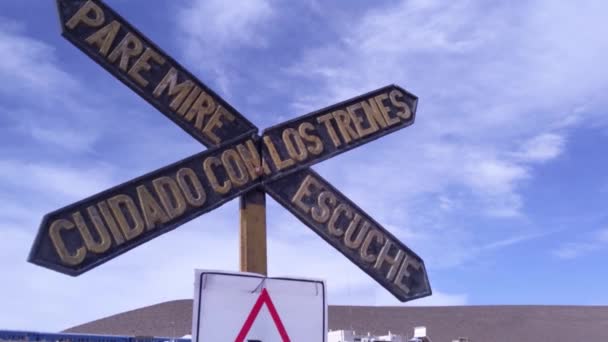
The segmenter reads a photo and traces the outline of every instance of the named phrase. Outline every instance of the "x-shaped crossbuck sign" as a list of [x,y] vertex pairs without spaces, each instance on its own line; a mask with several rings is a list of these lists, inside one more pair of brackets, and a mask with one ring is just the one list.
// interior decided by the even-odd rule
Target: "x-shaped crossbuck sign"
[[430,295],[431,291],[423,260],[308,166],[413,124],[418,98],[397,86],[390,85],[269,128],[259,136],[257,127],[138,31],[104,3],[96,0],[57,0],[63,36],[209,149],[48,214],[44,217],[29,257],[30,262],[71,275],[79,275],[139,245],[254,189],[263,189],[325,240],[377,281],[400,300],[405,301]]

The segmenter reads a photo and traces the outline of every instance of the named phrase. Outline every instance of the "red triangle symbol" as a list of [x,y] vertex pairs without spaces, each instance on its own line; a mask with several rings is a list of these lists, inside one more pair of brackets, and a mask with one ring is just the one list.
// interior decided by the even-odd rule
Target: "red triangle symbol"
[[243,342],[259,313],[261,309],[263,304],[266,304],[271,316],[280,335],[283,342],[291,342],[286,330],[271,299],[266,289],[264,288],[261,293],[253,307],[237,337],[236,336],[235,342]]

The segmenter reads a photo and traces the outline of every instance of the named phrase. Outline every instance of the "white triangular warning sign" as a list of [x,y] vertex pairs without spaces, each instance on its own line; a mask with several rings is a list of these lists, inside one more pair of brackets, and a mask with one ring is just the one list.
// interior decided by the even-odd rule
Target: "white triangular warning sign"
[[325,283],[321,280],[294,278],[271,278],[251,273],[244,273],[196,270],[196,275],[192,325],[192,342],[208,342],[212,341],[233,342],[279,342],[304,341],[327,342],[327,307]]
[[266,288],[263,288],[251,311],[245,321],[234,342],[239,342],[256,341],[252,339],[244,340],[249,337],[248,334],[257,318],[260,317],[260,312],[264,304],[266,305],[272,321],[282,342],[289,342],[291,341],[285,328],[278,313]]

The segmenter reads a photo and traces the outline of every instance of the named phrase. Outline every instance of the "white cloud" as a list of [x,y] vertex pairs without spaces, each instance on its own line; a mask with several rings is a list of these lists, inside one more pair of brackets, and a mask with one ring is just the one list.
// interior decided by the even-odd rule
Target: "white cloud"
[[249,0],[236,3],[219,0],[192,0],[179,9],[177,17],[180,33],[180,42],[186,57],[194,69],[211,75],[213,80],[220,88],[225,95],[230,93],[233,80],[239,76],[229,70],[230,61],[236,57],[229,52],[241,47],[261,48],[267,45],[264,33],[270,31],[272,19],[276,14],[271,0]]
[[589,242],[579,242],[577,243],[568,243],[564,244],[557,249],[553,251],[554,255],[562,259],[573,259],[584,255],[599,249],[602,248],[600,244]]
[[30,122],[28,123],[23,122],[20,128],[24,133],[28,133],[35,139],[42,142],[46,142],[64,149],[78,152],[86,149],[94,143],[98,137],[96,134],[84,134],[68,128],[64,128],[62,134],[57,134],[57,127],[50,127]]
[[608,229],[605,229],[601,230],[596,233],[596,237],[598,241],[604,243],[608,243]]
[[561,259],[575,259],[589,254],[596,251],[608,248],[608,229],[601,229],[591,233],[584,237],[577,240],[579,241],[573,241],[564,243],[552,251],[553,255]]
[[521,151],[516,153],[515,156],[525,161],[538,162],[542,162],[553,159],[561,154],[564,148],[565,143],[565,139],[563,136],[553,133],[545,133],[534,137],[525,142],[521,148]]
[[275,13],[271,1],[267,0],[254,0],[242,1],[237,4],[219,0],[204,1],[200,0],[192,0],[189,4],[180,10],[179,17],[182,31],[188,35],[190,47],[196,49],[192,52],[197,56],[208,55],[205,51],[228,47],[235,44],[240,44],[250,46],[262,46],[266,44],[263,35],[257,33],[259,29],[268,28],[268,22]]
[[455,205],[453,200],[448,197],[449,196],[441,195],[438,199],[439,203],[439,207],[444,210],[448,211],[453,209]]
[[8,52],[0,65],[0,77],[3,81],[0,85],[0,97],[7,99],[0,105],[7,132],[15,133],[44,144],[51,144],[67,150],[78,152],[87,151],[97,140],[103,125],[99,123],[101,115],[109,107],[99,100],[99,93],[87,91],[79,80],[63,68],[57,58],[55,48],[45,42],[33,38],[28,35],[25,27],[8,19],[2,19],[3,23],[0,27],[0,49]]
[[518,235],[495,241],[489,243],[484,245],[479,249],[483,250],[495,250],[506,247],[523,242],[531,240],[540,238],[545,236],[550,233],[545,232],[538,234],[530,234]]
[[[601,95],[608,86],[608,73],[597,63],[608,57],[608,39],[593,33],[602,20],[599,9],[606,6],[600,2],[590,2],[582,6],[541,1],[513,6],[489,6],[481,2],[400,1],[376,6],[356,22],[349,21],[340,26],[341,40],[306,51],[302,57],[284,69],[289,76],[310,81],[314,86],[299,92],[293,103],[294,111],[311,110],[364,92],[389,83],[398,83],[420,97],[416,124],[383,140],[382,145],[367,147],[368,153],[344,158],[348,164],[366,164],[365,171],[378,176],[367,179],[384,179],[387,186],[352,180],[350,175],[341,183],[363,194],[376,194],[373,203],[393,202],[397,193],[410,200],[438,193],[446,196],[456,187],[473,193],[482,213],[500,217],[520,217],[526,203],[520,192],[526,181],[533,180],[535,163],[552,161],[566,149],[567,129],[582,122],[581,117],[589,115],[600,103]],[[584,37],[574,50],[566,37]],[[375,158],[369,151],[382,154],[383,158]],[[473,205],[470,200],[463,208]],[[575,19],[570,13],[578,13]]]
[[0,160],[0,174],[4,180],[3,184],[13,186],[21,195],[26,190],[39,196],[44,193],[50,197],[54,197],[63,196],[63,200],[77,200],[91,195],[106,189],[113,185],[112,173],[112,169],[107,165],[96,163],[87,169],[81,167],[77,168],[52,164],[19,161],[17,160]]
[[3,61],[0,65],[0,78],[4,80],[0,86],[0,91],[16,94],[26,91],[39,91],[56,93],[74,88],[77,84],[72,77],[56,65],[54,55],[55,49],[47,44],[29,37],[24,33],[24,29],[20,24],[5,18],[0,18],[0,51],[11,51],[3,57]]
[[465,172],[468,177],[466,183],[480,192],[497,193],[509,193],[513,191],[514,185],[517,182],[528,177],[527,171],[522,166],[502,160],[493,160],[486,157],[467,165]]

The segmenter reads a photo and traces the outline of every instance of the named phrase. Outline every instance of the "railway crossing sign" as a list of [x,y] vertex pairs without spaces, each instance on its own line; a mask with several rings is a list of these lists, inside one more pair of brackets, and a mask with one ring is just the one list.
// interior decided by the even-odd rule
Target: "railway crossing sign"
[[267,193],[330,244],[400,300],[406,301],[430,295],[431,290],[423,260],[333,186],[312,170],[310,166],[413,124],[418,98],[397,85],[389,85],[269,128],[258,134],[258,128],[228,103],[163,51],[104,3],[98,0],[57,0],[63,36],[208,149],[48,214],[43,219],[29,256],[30,262],[73,276],[81,274],[121,254],[177,227],[237,197],[241,197],[241,269],[266,274],[265,193]]
[[192,342],[221,341],[250,342],[254,341],[275,342],[306,341],[327,342],[327,304],[325,283],[321,280],[313,279],[273,277],[267,277],[254,273],[238,272],[225,272],[196,270],[195,279],[192,324]]
[[261,310],[264,305],[268,308],[273,322],[280,337],[283,342],[290,342],[289,334],[285,328],[284,325],[266,288],[263,288],[252,309],[237,336],[234,342],[255,341],[262,341],[262,339],[250,340],[247,335],[251,333],[251,329],[259,315]]

